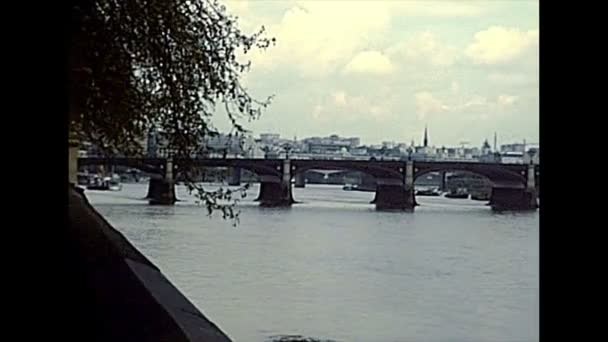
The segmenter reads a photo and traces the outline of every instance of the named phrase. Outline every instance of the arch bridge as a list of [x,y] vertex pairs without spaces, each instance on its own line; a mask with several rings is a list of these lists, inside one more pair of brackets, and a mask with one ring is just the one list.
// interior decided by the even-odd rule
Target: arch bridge
[[490,203],[495,210],[525,210],[537,208],[536,182],[539,176],[539,165],[527,164],[509,164],[462,162],[438,162],[432,161],[334,160],[294,159],[191,158],[126,158],[80,157],[78,161],[78,167],[90,165],[119,165],[138,169],[158,176],[151,178],[150,188],[155,186],[161,190],[153,191],[151,202],[162,204],[173,204],[175,200],[174,183],[175,175],[182,170],[189,168],[216,167],[228,167],[234,170],[230,185],[240,184],[241,169],[249,170],[257,175],[261,184],[258,199],[263,206],[288,206],[294,203],[291,180],[295,178],[295,186],[304,186],[304,172],[311,170],[337,170],[358,171],[375,178],[376,194],[374,202],[377,209],[413,209],[416,205],[414,193],[414,182],[416,178],[431,172],[445,172],[462,171],[480,175],[488,179],[492,187]]

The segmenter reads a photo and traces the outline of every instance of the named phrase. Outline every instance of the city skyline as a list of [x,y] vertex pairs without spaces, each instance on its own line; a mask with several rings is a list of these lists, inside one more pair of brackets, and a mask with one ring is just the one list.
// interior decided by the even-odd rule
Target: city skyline
[[[267,132],[279,133],[282,137],[327,136],[332,134],[360,137],[362,144],[372,144],[388,141],[420,142],[425,125],[429,125],[429,141],[436,145],[456,145],[463,141],[478,145],[486,139],[492,144],[493,134],[497,131],[501,142],[538,142],[538,39],[538,1],[501,2],[363,1],[240,1],[224,1],[230,13],[239,17],[239,23],[245,32],[254,32],[263,25],[268,35],[277,39],[277,44],[262,52],[254,51],[244,56],[252,61],[251,72],[244,77],[243,84],[259,98],[274,94],[274,101],[257,120],[244,125],[256,135]],[[221,114],[212,121],[222,131],[230,127]]]
[[[282,140],[293,140],[302,141],[306,139],[317,138],[328,138],[333,135],[336,135],[341,138],[354,138],[361,139],[359,146],[379,146],[386,142],[401,144],[411,145],[412,140],[388,140],[365,142],[360,137],[353,135],[343,135],[335,133],[331,133],[326,135],[322,135],[318,134],[309,136],[298,136],[288,137],[276,132],[259,132],[261,133],[248,132],[255,139],[259,139],[261,135],[278,134]],[[497,133],[497,147],[504,145],[518,144],[535,145],[539,145],[539,142],[535,140],[525,138],[520,141],[511,140],[505,141],[500,141],[500,135]],[[431,129],[428,127],[428,146],[441,147],[441,146],[450,147],[462,147],[462,141],[444,144],[437,144],[433,142]],[[467,142],[467,147],[475,147],[482,146],[486,140],[493,149],[494,147],[493,135],[478,142],[469,140]],[[413,139],[414,145],[417,146],[424,146],[424,130],[418,139]]]

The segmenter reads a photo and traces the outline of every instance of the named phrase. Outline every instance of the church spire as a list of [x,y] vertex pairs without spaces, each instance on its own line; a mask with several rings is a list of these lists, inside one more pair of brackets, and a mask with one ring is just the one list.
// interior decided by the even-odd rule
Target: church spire
[[428,130],[426,124],[425,126],[424,139],[423,146],[426,147],[428,146]]

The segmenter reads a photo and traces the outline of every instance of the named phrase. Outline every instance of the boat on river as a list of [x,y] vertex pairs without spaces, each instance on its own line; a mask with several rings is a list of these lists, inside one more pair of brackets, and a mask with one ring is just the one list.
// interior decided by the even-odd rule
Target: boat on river
[[460,188],[455,191],[451,191],[446,194],[445,196],[446,198],[459,199],[468,199],[469,197],[469,192],[465,189]]
[[89,180],[87,187],[88,190],[111,191],[118,191],[122,190],[122,185],[120,181],[120,177],[117,175],[112,175],[112,177],[102,177],[98,175],[93,175]]
[[343,190],[348,191],[354,191],[356,185],[350,184],[346,184],[343,186]]
[[375,186],[367,185],[350,184],[346,184],[343,186],[343,190],[348,191],[357,191],[370,192],[374,192],[376,191]]
[[471,198],[472,200],[481,201],[489,201],[491,196],[490,197],[490,193],[484,192],[486,193],[473,193],[471,194]]
[[425,189],[417,190],[415,193],[416,196],[440,196],[441,193],[440,193],[439,189],[435,188],[428,188],[430,189]]

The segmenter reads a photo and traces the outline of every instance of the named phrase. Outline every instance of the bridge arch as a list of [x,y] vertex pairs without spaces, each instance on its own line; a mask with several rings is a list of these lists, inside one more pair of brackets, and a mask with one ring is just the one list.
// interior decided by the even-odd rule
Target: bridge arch
[[523,167],[519,171],[513,168],[513,170],[494,165],[490,165],[475,163],[414,163],[414,181],[420,177],[433,172],[459,172],[476,175],[488,180],[493,187],[501,187],[524,188],[527,180],[526,176],[527,174]]
[[357,171],[366,174],[375,178],[382,178],[403,179],[403,167],[395,169],[394,168],[384,167],[370,163],[365,164],[356,162],[350,163],[341,160],[337,161],[325,160],[317,162],[305,162],[293,160],[291,176],[293,177],[304,172],[314,170]]
[[[315,170],[324,170],[354,172],[359,172],[373,178],[375,182],[375,195],[371,203],[376,203],[378,196],[379,187],[383,187],[387,184],[394,186],[399,184],[404,185],[405,163],[389,163],[383,162],[382,166],[372,161],[334,160],[296,160],[291,161],[292,163],[290,175],[292,179],[308,171]],[[402,189],[402,185],[396,187]]]
[[78,167],[90,166],[94,165],[103,166],[107,166],[111,165],[116,166],[122,166],[137,169],[144,172],[152,174],[163,174],[162,165],[164,168],[165,161],[160,158],[99,158],[97,157],[93,158],[85,157],[83,158],[78,158]]
[[260,160],[234,159],[204,159],[206,160],[184,161],[176,160],[175,162],[179,165],[183,165],[187,167],[200,168],[230,167],[234,168],[238,168],[249,171],[259,177],[267,176],[278,177],[280,178],[282,174],[282,166],[280,163],[264,162],[260,162]]

